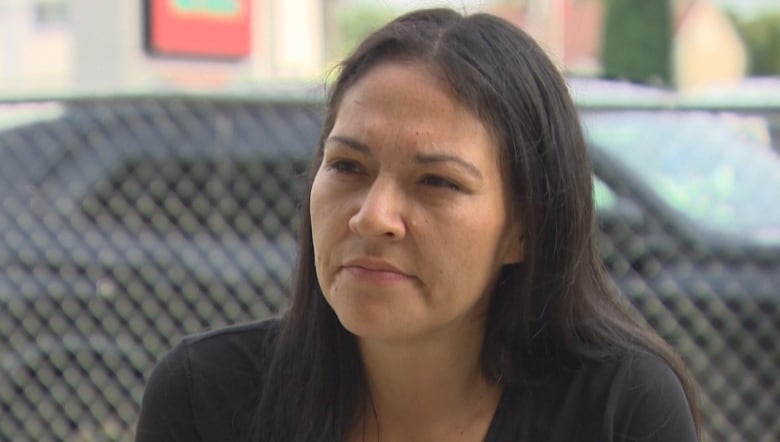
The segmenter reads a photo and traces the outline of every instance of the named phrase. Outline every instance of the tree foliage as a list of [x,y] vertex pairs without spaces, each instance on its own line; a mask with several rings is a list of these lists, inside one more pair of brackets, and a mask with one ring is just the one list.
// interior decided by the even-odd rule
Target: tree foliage
[[358,3],[340,9],[337,17],[339,30],[339,39],[338,50],[340,58],[354,49],[360,41],[373,31],[385,24],[398,15],[398,11],[396,9],[378,2],[372,3]]
[[602,49],[603,75],[608,78],[617,78],[642,83],[671,85],[671,71],[672,33],[670,0],[608,0]]
[[749,74],[755,76],[765,76],[780,75],[780,11],[775,13],[758,16],[750,19],[741,19],[735,16],[731,17],[747,48],[750,63],[749,68]]

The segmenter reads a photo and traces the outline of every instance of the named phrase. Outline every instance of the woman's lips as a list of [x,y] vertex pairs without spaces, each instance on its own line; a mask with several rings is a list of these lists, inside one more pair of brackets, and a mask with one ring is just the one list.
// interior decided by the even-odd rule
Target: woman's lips
[[384,260],[372,258],[356,258],[348,261],[342,268],[355,278],[368,282],[389,284],[414,278],[407,274],[394,265]]

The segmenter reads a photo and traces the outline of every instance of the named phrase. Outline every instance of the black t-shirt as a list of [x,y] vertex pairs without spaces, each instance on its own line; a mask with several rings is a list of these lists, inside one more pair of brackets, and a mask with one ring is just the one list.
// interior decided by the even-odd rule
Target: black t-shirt
[[[583,361],[576,369],[563,370],[542,384],[523,388],[505,388],[486,437],[486,442],[531,441],[547,442],[582,441],[692,442],[697,440],[692,418],[681,384],[672,370],[658,358],[650,356],[627,356],[620,359]],[[249,427],[270,359],[270,348],[279,325],[278,319],[230,327],[187,337],[161,360],[148,381],[136,433],[136,442],[213,442],[238,441]]]

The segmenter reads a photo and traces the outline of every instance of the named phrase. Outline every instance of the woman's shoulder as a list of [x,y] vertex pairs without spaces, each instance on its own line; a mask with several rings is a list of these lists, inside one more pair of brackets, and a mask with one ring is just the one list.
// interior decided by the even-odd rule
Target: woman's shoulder
[[586,359],[582,360],[578,368],[574,369],[570,374],[576,379],[613,392],[625,389],[632,391],[634,397],[638,391],[671,391],[682,390],[682,385],[677,375],[670,365],[658,355],[642,352],[640,353],[628,353],[609,357]]
[[254,384],[263,379],[269,365],[281,320],[274,318],[249,323],[227,326],[187,336],[164,357],[168,366],[175,371],[185,370],[197,384],[193,384],[195,393],[212,388],[217,388],[224,394],[231,386],[235,386],[234,391],[240,394],[247,391],[248,383]]
[[[240,365],[253,362],[259,357],[267,357],[272,348],[280,326],[280,319],[272,318],[259,321],[227,326],[185,336],[177,346],[169,354],[191,358],[212,360],[216,357],[226,358]],[[252,356],[248,359],[244,359],[248,356]],[[223,364],[226,359],[222,359]]]
[[265,371],[269,362],[279,327],[280,321],[277,318],[223,327],[186,336],[171,350],[166,354],[160,364],[175,370],[185,369],[189,372],[197,374],[200,379],[229,377],[247,374],[257,376]]
[[586,366],[593,372],[589,375],[592,382],[600,387],[593,393],[603,405],[602,424],[604,431],[610,432],[613,440],[630,440],[663,441],[667,440],[690,441],[698,440],[689,399],[686,395],[682,382],[672,366],[659,356],[647,353],[625,355],[613,360],[589,362]]
[[[672,440],[695,441],[696,435],[689,403],[677,374],[661,357],[649,353],[613,355],[609,357],[584,358],[552,373],[541,381],[511,390],[506,405],[507,422],[515,419],[525,432],[538,436],[537,440],[557,441],[570,440],[629,441],[639,440],[652,441]],[[582,439],[583,435],[593,436]]]
[[552,361],[548,360],[543,363],[544,370],[535,369],[536,374],[527,377],[519,373],[513,378],[519,380],[518,384],[525,387],[559,390],[563,393],[572,389],[590,395],[619,391],[623,388],[629,389],[635,393],[639,390],[682,390],[682,385],[675,371],[662,357],[648,351],[642,350],[630,351],[623,351],[591,353],[570,356]]
[[[235,434],[230,432],[242,430],[254,411],[267,372],[280,323],[277,318],[255,322],[224,327],[184,337],[177,345],[163,356],[149,377],[144,394],[137,430],[137,441],[167,440],[166,434],[190,434],[202,440],[230,440]],[[179,440],[190,440],[186,437]]]

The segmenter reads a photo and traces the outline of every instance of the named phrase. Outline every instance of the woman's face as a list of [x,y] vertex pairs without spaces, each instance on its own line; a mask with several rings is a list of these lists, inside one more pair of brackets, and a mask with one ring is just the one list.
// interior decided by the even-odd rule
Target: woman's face
[[371,69],[344,94],[333,128],[325,142],[323,158],[312,185],[310,205],[317,277],[323,293],[345,328],[361,338],[404,340],[422,338],[462,327],[483,326],[490,295],[502,264],[518,262],[522,259],[520,227],[509,220],[496,143],[484,124],[454,98],[447,85],[422,64],[385,62]]

